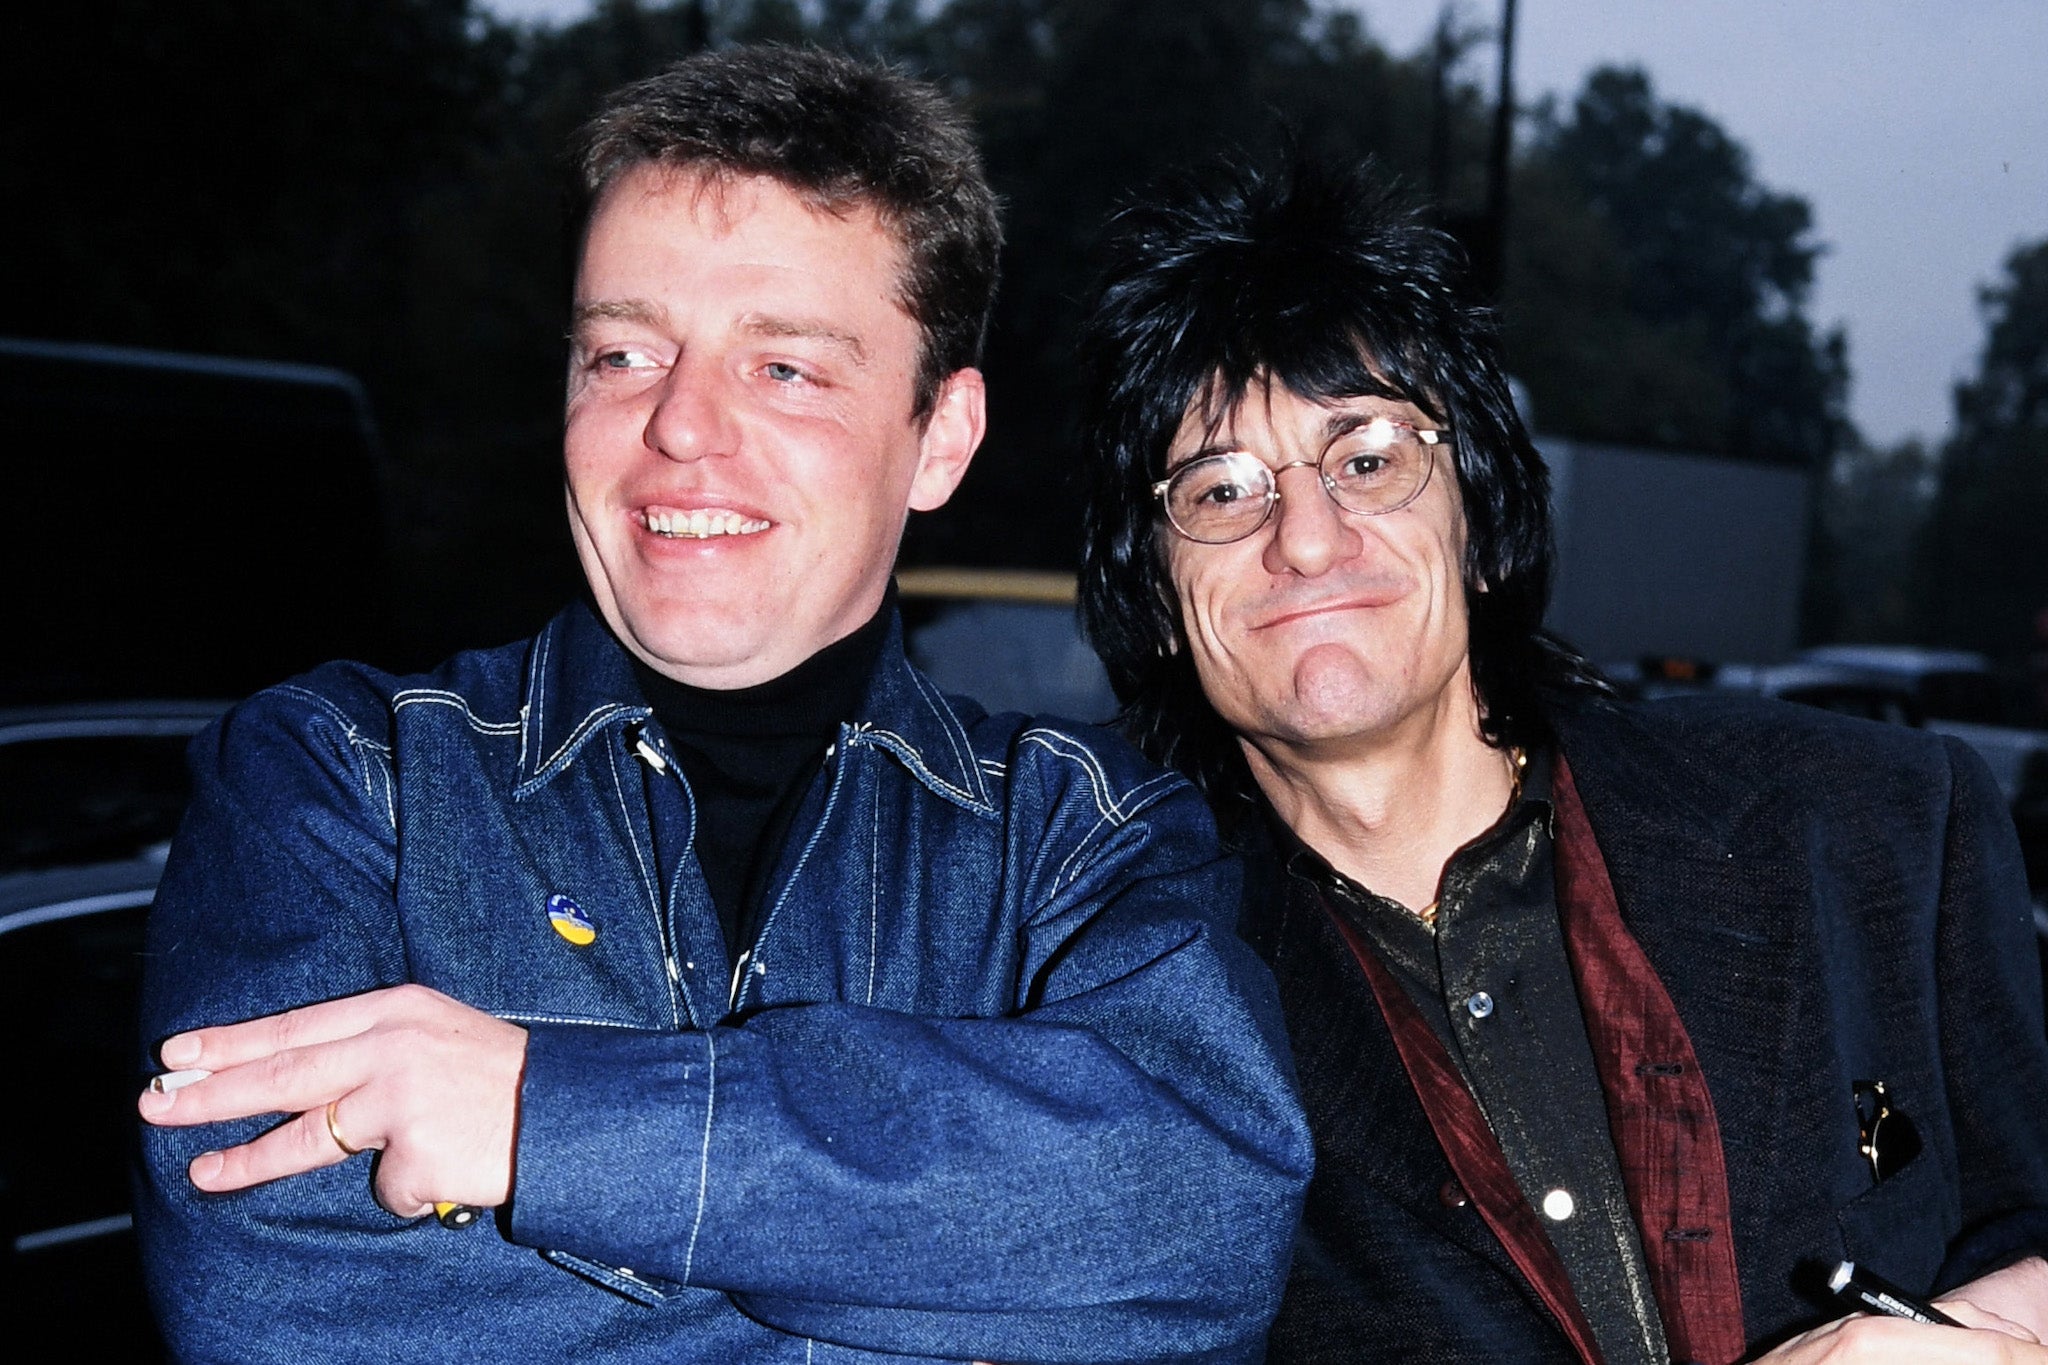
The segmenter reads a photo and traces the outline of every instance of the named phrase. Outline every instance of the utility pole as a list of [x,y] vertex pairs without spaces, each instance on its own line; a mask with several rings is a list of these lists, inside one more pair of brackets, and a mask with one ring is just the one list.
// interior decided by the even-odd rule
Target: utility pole
[[1439,12],[1434,38],[1432,69],[1432,121],[1429,147],[1428,184],[1431,197],[1439,205],[1446,204],[1450,190],[1450,138],[1452,115],[1450,97],[1450,69],[1457,57],[1459,44],[1454,32],[1452,0],[1446,0]]
[[1487,198],[1482,236],[1483,250],[1477,262],[1481,286],[1490,299],[1499,300],[1504,283],[1514,111],[1512,72],[1516,0],[1504,0],[1499,36],[1499,63],[1498,90],[1488,168]]

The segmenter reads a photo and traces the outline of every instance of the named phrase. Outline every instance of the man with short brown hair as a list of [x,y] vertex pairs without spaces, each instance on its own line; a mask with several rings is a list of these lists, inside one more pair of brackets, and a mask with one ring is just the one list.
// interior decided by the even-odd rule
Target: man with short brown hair
[[145,1182],[138,1219],[153,1295],[174,1353],[188,1359],[802,1362],[900,1357],[1021,1361],[1254,1360],[1277,1298],[1308,1156],[1268,975],[1228,930],[1237,884],[1196,793],[1107,735],[944,698],[905,658],[889,577],[907,513],[946,501],[983,434],[980,344],[995,273],[995,209],[963,124],[928,87],[883,68],[817,52],[745,48],[699,56],[616,96],[594,123],[585,176],[593,199],[576,281],[564,457],[568,515],[590,594],[528,642],[460,656],[415,679],[339,663],[256,696],[194,744],[195,794],[152,917],[143,1036],[172,1075],[143,1095]]

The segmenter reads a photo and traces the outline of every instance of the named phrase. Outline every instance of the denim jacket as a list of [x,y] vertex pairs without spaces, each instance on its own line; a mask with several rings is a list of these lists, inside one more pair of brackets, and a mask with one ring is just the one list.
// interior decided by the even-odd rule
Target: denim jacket
[[194,743],[195,794],[151,919],[143,1039],[414,980],[529,1029],[512,1200],[466,1230],[391,1216],[371,1198],[371,1154],[233,1195],[201,1195],[183,1176],[192,1156],[260,1132],[269,1120],[146,1132],[138,1221],[155,1305],[175,1353],[193,1360],[827,1361],[896,1356],[1013,1361],[1254,1360],[1277,1300],[1310,1156],[1270,978],[1231,932],[1238,882],[1194,790],[1094,729],[985,716],[912,669],[894,626],[856,720],[843,726],[786,839],[755,943],[729,955],[694,857],[691,796],[612,636],[579,606],[523,644],[459,656],[430,675],[403,679],[336,664],[247,701]]

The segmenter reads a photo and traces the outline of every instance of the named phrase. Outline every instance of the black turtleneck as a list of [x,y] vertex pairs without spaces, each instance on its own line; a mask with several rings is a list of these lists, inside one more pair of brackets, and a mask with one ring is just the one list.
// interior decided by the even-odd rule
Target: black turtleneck
[[719,917],[731,959],[749,949],[757,932],[763,893],[797,806],[842,721],[852,718],[886,638],[894,600],[893,587],[881,608],[867,623],[778,677],[752,687],[729,690],[702,689],[677,682],[634,660],[636,676],[688,783],[696,808],[695,852]]

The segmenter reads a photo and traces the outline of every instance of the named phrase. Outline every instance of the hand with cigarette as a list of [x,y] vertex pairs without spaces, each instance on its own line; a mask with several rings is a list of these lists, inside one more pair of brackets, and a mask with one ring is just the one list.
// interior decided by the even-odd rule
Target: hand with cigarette
[[364,1150],[378,1149],[373,1190],[380,1205],[402,1217],[424,1216],[440,1201],[487,1207],[505,1203],[510,1189],[526,1031],[423,986],[402,985],[225,1026],[194,1030],[165,1039],[158,1054],[177,1082],[152,1085],[137,1102],[143,1120],[161,1126],[190,1126],[271,1113],[295,1116],[250,1142],[194,1157],[187,1171],[194,1186],[210,1192],[235,1190],[334,1164]]

